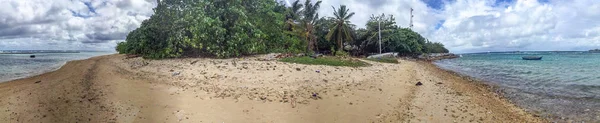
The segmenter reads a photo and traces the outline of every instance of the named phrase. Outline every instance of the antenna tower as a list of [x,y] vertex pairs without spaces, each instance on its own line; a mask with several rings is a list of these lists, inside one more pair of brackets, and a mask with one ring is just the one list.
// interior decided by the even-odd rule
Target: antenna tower
[[413,16],[414,18],[413,11],[414,11],[413,8],[411,8],[410,13],[410,25],[409,26],[412,31],[413,25]]

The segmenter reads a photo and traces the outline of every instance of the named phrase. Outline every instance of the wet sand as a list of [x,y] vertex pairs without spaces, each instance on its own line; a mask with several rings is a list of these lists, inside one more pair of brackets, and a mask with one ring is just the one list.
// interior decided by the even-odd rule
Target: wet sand
[[[327,122],[505,122],[547,122],[526,112],[494,93],[490,87],[473,80],[442,70],[427,62],[400,60],[400,64],[391,64],[366,61],[374,65],[367,67],[338,67],[315,65],[304,65],[271,61],[260,61],[258,56],[232,59],[219,59],[197,58],[161,60],[146,60],[139,58],[126,59],[124,55],[106,55],[83,60],[69,62],[59,70],[33,77],[0,83],[0,122],[192,122]],[[422,86],[416,86],[416,82],[422,82]]]

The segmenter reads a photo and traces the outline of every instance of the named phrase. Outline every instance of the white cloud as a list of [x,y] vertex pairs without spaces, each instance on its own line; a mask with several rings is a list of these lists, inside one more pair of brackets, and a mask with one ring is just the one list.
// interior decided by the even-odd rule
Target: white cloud
[[598,10],[600,2],[592,0],[554,1],[547,3],[541,3],[535,0],[519,0],[508,4],[508,6],[494,6],[495,1],[465,0],[459,0],[446,5],[443,11],[446,22],[440,30],[436,30],[429,38],[435,41],[440,41],[447,45],[453,52],[474,52],[495,51],[518,50],[585,50],[589,48],[600,46],[598,39],[600,36],[597,32],[600,22],[592,20],[600,19],[600,13],[590,11]]
[[0,19],[0,49],[84,49],[109,50],[113,48],[117,41],[121,41],[125,39],[126,34],[140,25],[142,21],[148,18],[153,14],[152,8],[156,6],[156,0],[0,0]]
[[[428,6],[423,1],[415,0],[324,0],[320,11],[320,15],[332,16],[333,11],[330,6],[346,5],[356,14],[350,21],[362,28],[371,15],[384,13],[395,15],[398,26],[407,27],[409,23],[409,8],[411,7],[415,10],[414,25],[414,30],[432,41],[442,42],[453,52],[463,53],[468,52],[503,51],[518,50],[584,50],[600,47],[600,20],[600,1],[592,0],[557,1],[541,2],[534,0],[518,0],[510,2],[497,2],[493,0],[464,0],[442,1],[445,5],[440,9],[434,9]],[[436,26],[439,22],[443,22],[440,28],[436,30]]]

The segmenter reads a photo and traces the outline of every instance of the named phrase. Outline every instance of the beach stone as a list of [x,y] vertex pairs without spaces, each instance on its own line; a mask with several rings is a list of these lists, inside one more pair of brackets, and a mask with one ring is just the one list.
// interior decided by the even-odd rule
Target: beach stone
[[301,69],[300,68],[296,68],[297,71],[301,71]]
[[41,81],[37,81],[34,83],[41,83]]

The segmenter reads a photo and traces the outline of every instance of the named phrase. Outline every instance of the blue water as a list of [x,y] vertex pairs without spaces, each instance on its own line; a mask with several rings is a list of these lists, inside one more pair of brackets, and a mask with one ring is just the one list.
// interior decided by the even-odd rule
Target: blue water
[[[536,113],[555,121],[566,121],[570,120],[579,121],[587,121],[600,122],[600,53],[576,52],[519,52],[517,53],[494,53],[462,54],[461,58],[436,61],[435,64],[444,69],[452,70],[459,73],[471,76],[484,81],[492,85],[498,86],[500,91],[513,102],[529,111]],[[543,56],[543,59],[539,61],[526,61],[520,57],[531,55]]]
[[0,54],[0,83],[16,79],[37,75],[55,70],[59,68],[63,65],[68,61],[86,59],[91,57],[103,55],[112,54],[112,52],[83,52],[79,53],[36,53],[36,58],[30,58],[30,54]]

